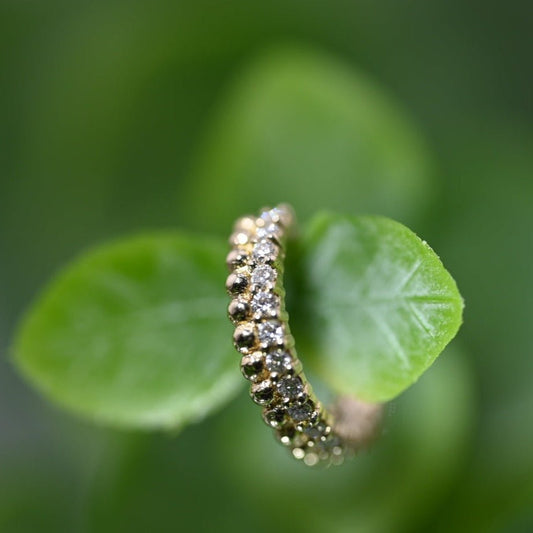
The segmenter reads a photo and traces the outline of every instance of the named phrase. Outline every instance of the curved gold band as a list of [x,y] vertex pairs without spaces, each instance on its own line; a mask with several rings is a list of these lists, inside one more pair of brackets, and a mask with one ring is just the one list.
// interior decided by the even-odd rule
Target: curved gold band
[[242,355],[241,370],[245,378],[251,382],[251,398],[263,408],[262,413],[265,423],[275,429],[278,440],[292,451],[293,456],[308,465],[342,463],[345,457],[364,445],[374,433],[382,411],[379,405],[366,404],[350,398],[341,398],[331,410],[327,411],[317,399],[297,357],[285,307],[283,283],[283,267],[287,237],[294,224],[294,214],[289,205],[281,205],[273,209],[264,208],[258,217],[244,216],[236,222],[230,240],[232,248],[226,260],[230,273],[226,283],[227,292],[233,297],[228,309],[229,316],[235,326],[233,338],[235,347]]

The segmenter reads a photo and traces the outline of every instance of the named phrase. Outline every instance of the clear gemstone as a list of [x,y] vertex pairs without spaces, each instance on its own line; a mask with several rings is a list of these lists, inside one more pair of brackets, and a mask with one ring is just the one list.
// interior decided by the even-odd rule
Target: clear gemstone
[[262,227],[258,227],[256,233],[257,237],[262,239],[275,238],[280,238],[282,234],[281,228],[277,224],[270,223]]
[[269,292],[257,292],[253,297],[251,303],[251,307],[254,313],[255,318],[268,317],[273,317],[277,316],[279,309],[279,299],[276,295]]
[[292,359],[290,355],[286,352],[280,350],[275,352],[267,354],[265,361],[266,366],[269,371],[274,373],[281,374],[288,370],[290,370],[292,365]]
[[284,333],[282,325],[279,321],[271,320],[258,324],[258,336],[261,343],[264,347],[275,345],[279,345],[283,343],[284,337]]
[[288,206],[284,205],[279,206],[269,210],[265,210],[260,214],[260,219],[264,221],[264,225],[271,223],[280,224],[287,227],[291,224],[293,217],[291,210]]
[[276,260],[278,250],[275,244],[268,240],[262,240],[256,243],[252,251],[253,258],[258,262],[262,263]]
[[267,265],[262,265],[253,270],[251,279],[254,286],[261,288],[270,288],[274,286],[276,280],[277,274],[276,270],[271,267]]
[[304,387],[302,382],[300,378],[297,377],[293,378],[285,378],[279,381],[277,385],[278,390],[280,394],[289,399],[295,399],[304,391]]
[[292,406],[287,409],[289,416],[294,420],[298,422],[302,422],[310,418],[313,413],[313,408],[308,404],[304,404],[300,405],[296,405]]

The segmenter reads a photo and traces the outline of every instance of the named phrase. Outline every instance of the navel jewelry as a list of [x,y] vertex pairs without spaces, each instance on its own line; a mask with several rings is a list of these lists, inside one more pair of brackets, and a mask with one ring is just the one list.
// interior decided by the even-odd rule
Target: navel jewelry
[[272,209],[264,208],[258,217],[245,216],[236,221],[230,240],[232,248],[226,260],[230,273],[226,283],[227,292],[233,297],[228,309],[229,316],[235,326],[233,337],[235,348],[242,354],[241,371],[245,378],[251,382],[251,396],[254,402],[262,407],[262,417],[266,424],[274,429],[278,440],[290,449],[293,456],[310,466],[318,464],[341,464],[344,459],[366,444],[375,432],[382,408],[376,404],[367,404],[348,397],[341,398],[332,409],[327,411],[318,400],[303,372],[294,347],[294,340],[290,333],[284,298],[283,268],[287,238],[294,225],[294,215],[290,206],[284,204]]

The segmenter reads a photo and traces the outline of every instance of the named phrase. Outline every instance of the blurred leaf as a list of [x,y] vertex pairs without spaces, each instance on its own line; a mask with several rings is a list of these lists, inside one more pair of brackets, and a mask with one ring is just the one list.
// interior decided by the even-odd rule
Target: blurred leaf
[[305,236],[301,264],[305,278],[305,285],[296,305],[300,318],[299,325],[308,335],[295,335],[307,341],[303,353],[312,355],[315,369],[337,392],[354,394],[367,401],[386,401],[396,396],[414,382],[431,364],[457,332],[462,320],[463,302],[455,282],[431,248],[406,227],[389,219],[378,217],[353,217],[325,214],[316,219]]
[[230,328],[225,316],[226,299],[223,291],[225,246],[217,241],[186,237],[176,232],[134,238],[91,251],[68,267],[52,284],[31,310],[19,331],[14,350],[17,363],[34,384],[53,399],[71,409],[99,421],[128,426],[157,427],[177,427],[190,420],[201,417],[230,397],[242,382],[235,368],[235,356],[230,340]]
[[[193,168],[189,192],[181,197],[182,206],[199,227],[212,229],[226,225],[243,211],[255,209],[258,203],[273,204],[283,201],[292,202],[302,221],[320,209],[327,208],[352,213],[360,211],[377,212],[404,220],[413,218],[427,207],[433,184],[428,156],[423,142],[406,115],[387,94],[362,74],[323,54],[297,49],[280,49],[264,56],[238,80],[224,103]],[[203,216],[196,216],[200,208]]]

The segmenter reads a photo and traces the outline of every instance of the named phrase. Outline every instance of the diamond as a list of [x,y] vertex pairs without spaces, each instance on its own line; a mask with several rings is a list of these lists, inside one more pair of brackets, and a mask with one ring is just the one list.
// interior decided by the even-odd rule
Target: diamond
[[264,225],[268,225],[270,223],[280,224],[287,227],[291,224],[293,219],[293,215],[292,211],[289,206],[285,205],[280,205],[272,209],[267,209],[263,211],[260,216],[260,220],[264,220]]
[[267,265],[261,265],[254,269],[252,273],[251,279],[252,283],[255,287],[263,289],[270,288],[274,286],[276,280],[277,274],[276,270],[271,267]]
[[278,249],[275,244],[268,240],[259,240],[254,246],[252,253],[253,257],[257,262],[262,263],[270,262],[275,260],[278,253]]
[[276,224],[271,223],[264,226],[257,228],[256,234],[258,238],[263,239],[273,239],[271,238],[277,239],[281,238],[282,233],[282,229]]
[[292,406],[287,409],[289,415],[293,420],[298,422],[302,422],[308,419],[312,416],[313,412],[313,408],[308,404],[302,404],[300,405],[296,405]]
[[254,313],[254,317],[258,319],[264,317],[276,317],[278,313],[279,309],[279,299],[276,295],[269,292],[257,292],[253,297],[251,303],[251,307]]
[[292,359],[290,355],[286,352],[279,350],[272,353],[267,354],[265,361],[266,366],[269,371],[276,374],[282,374],[292,368]]
[[286,399],[295,399],[304,392],[304,385],[299,377],[290,378],[285,378],[279,381],[277,385],[278,392]]
[[278,345],[283,344],[284,338],[284,332],[282,324],[278,321],[274,320],[270,320],[258,324],[258,336],[261,343],[265,348],[269,346]]

